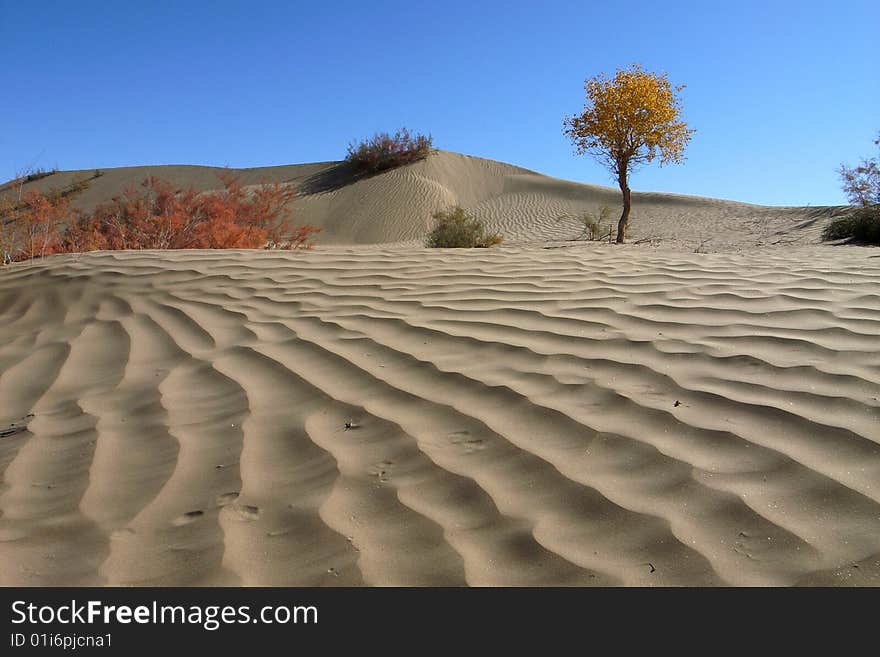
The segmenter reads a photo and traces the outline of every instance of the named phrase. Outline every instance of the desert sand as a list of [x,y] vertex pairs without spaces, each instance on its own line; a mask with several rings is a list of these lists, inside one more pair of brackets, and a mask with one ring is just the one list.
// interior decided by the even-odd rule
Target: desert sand
[[[338,163],[247,170],[248,180],[281,179],[302,189],[295,215],[325,229],[312,252],[234,251],[110,252],[57,256],[0,269],[0,585],[44,585],[577,585],[880,585],[880,250],[818,244],[820,228],[839,208],[765,208],[735,202],[660,194],[635,194],[632,245],[572,242],[578,228],[558,215],[617,201],[614,190],[553,179],[513,166],[442,152],[418,164],[365,180],[350,180]],[[506,236],[505,244],[489,250],[428,250],[419,246],[433,211],[458,202]],[[92,205],[150,173],[210,190],[217,173],[203,166],[109,169],[77,202]]]

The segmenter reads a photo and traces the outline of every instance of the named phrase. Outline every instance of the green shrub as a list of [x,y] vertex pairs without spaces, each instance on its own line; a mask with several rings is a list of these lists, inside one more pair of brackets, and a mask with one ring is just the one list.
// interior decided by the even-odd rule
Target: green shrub
[[25,183],[33,182],[52,175],[58,171],[57,168],[50,170],[42,168],[38,168],[31,171],[24,176],[23,179]]
[[602,206],[598,213],[584,212],[581,217],[581,221],[584,227],[584,236],[592,241],[599,240],[608,235],[612,227],[611,209],[607,206]]
[[[843,184],[843,188],[851,204],[862,206],[880,205],[880,158],[863,158],[861,164],[855,167],[840,166],[839,173]],[[880,137],[873,142],[880,147]]]
[[487,234],[483,221],[470,217],[459,205],[451,209],[437,212],[432,216],[438,221],[427,237],[426,245],[431,248],[487,248],[501,243],[503,239],[499,234]]
[[349,145],[346,161],[354,166],[359,172],[370,173],[375,173],[407,164],[426,158],[432,151],[432,137],[418,134],[411,135],[405,127],[393,134],[385,133],[378,133],[371,139]]
[[610,207],[606,206],[602,206],[598,212],[599,213],[586,211],[579,215],[564,214],[558,217],[558,220],[573,219],[577,221],[582,227],[582,232],[576,239],[586,239],[591,241],[595,241],[607,238],[612,230],[612,211]]
[[851,239],[855,241],[880,245],[880,205],[868,205],[858,208],[848,215],[834,220],[825,227],[822,234],[822,240]]

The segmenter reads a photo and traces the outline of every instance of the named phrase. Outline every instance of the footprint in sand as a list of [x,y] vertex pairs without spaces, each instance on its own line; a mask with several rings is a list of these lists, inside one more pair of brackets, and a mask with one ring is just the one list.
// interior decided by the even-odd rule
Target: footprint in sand
[[216,501],[216,505],[219,507],[223,507],[228,505],[236,501],[240,494],[237,490],[233,492],[226,493],[217,496]]
[[123,540],[127,538],[136,533],[134,529],[130,527],[124,527],[113,531],[110,535],[110,540]]
[[391,474],[391,470],[393,465],[393,462],[385,460],[373,465],[368,471],[370,475],[377,478],[381,482],[387,482]]
[[243,520],[257,520],[260,515],[260,511],[259,507],[251,505],[235,504],[234,503],[233,508]]
[[175,526],[181,526],[189,524],[195,521],[200,517],[204,515],[204,510],[192,510],[194,511],[189,511],[178,517],[173,520],[172,523]]
[[480,438],[472,437],[470,431],[464,430],[448,434],[448,436],[452,445],[459,446],[468,454],[485,449],[486,447],[484,440]]

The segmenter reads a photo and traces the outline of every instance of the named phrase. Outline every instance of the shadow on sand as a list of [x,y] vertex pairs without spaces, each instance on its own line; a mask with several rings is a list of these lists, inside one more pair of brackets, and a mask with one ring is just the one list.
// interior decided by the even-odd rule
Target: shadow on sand
[[298,189],[301,194],[307,195],[328,193],[382,173],[382,172],[373,173],[360,171],[353,165],[347,162],[340,162],[309,176],[299,183]]

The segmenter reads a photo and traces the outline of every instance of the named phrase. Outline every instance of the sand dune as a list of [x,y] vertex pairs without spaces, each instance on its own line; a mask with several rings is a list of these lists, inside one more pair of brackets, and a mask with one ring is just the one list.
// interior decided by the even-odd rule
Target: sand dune
[[[562,180],[504,163],[440,150],[424,161],[366,179],[354,176],[344,163],[333,162],[231,170],[245,185],[263,182],[281,182],[296,186],[300,195],[291,207],[294,220],[322,227],[319,243],[325,245],[404,243],[413,246],[423,244],[435,211],[459,204],[503,236],[508,244],[526,244],[538,241],[575,239],[581,232],[575,220],[559,220],[560,215],[597,211],[605,204],[619,215],[620,193],[617,189]],[[816,244],[825,222],[842,208],[824,207],[802,208],[765,207],[715,199],[669,194],[636,192],[633,196],[632,240],[652,241],[676,248],[714,252],[754,249],[759,246]],[[154,174],[184,187],[208,190],[217,188],[224,169],[196,166],[153,166],[108,169],[75,199],[75,205],[88,209]],[[62,188],[77,180],[90,179],[94,170],[59,172],[27,186],[41,189]]]
[[[306,253],[246,252],[122,252],[53,257],[0,270],[0,585],[709,585],[880,584],[880,263],[873,250],[807,246],[705,254],[633,245],[547,244],[474,251],[329,247]],[[551,213],[582,202],[585,188],[480,160],[446,154],[415,167],[301,200],[339,240],[414,240],[418,233],[402,211],[377,228],[356,208],[357,186],[409,184],[434,202],[462,202],[521,238],[558,226]],[[718,241],[743,233],[743,221],[767,222],[757,239],[768,239],[784,225],[783,241],[807,245],[816,232],[793,212],[707,200],[643,198],[640,231],[694,222],[713,213]]]

